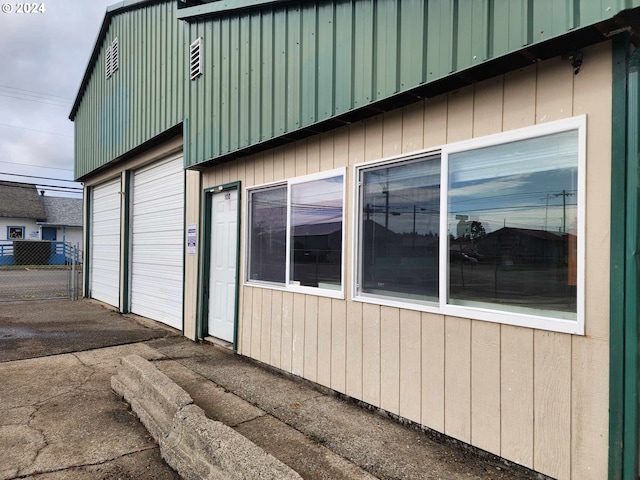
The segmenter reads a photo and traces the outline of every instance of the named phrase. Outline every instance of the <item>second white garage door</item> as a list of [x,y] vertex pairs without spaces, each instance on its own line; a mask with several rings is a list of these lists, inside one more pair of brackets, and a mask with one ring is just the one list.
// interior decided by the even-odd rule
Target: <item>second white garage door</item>
[[182,154],[155,163],[135,172],[133,178],[131,252],[131,295],[130,300],[131,312],[156,320],[178,329],[182,329],[183,301],[184,176]]

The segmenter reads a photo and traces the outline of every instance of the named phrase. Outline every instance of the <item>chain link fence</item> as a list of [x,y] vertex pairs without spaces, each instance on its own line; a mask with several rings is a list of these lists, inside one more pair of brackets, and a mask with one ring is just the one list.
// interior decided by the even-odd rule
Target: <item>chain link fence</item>
[[36,300],[60,298],[67,298],[75,300],[79,297],[82,281],[82,252],[78,247],[66,242],[18,240],[14,241],[0,241],[0,301]]

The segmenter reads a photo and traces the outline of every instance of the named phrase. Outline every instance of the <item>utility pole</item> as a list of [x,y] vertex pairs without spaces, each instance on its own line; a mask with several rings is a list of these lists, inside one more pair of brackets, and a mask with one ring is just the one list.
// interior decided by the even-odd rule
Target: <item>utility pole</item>
[[562,193],[558,193],[553,195],[556,197],[562,196],[563,200],[563,218],[562,233],[566,233],[566,197],[576,195],[573,193],[568,192],[565,190],[563,190]]

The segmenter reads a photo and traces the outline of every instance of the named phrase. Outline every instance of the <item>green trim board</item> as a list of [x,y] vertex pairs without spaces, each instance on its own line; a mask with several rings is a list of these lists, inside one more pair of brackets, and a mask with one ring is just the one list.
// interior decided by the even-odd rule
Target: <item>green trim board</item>
[[638,130],[640,126],[640,105],[639,101],[640,85],[639,51],[635,50],[629,61],[627,100],[628,100],[627,123],[627,135],[626,216],[625,227],[626,231],[625,252],[625,355],[625,392],[624,409],[625,413],[624,430],[624,478],[636,479],[638,475],[638,450],[640,446],[638,435],[639,421],[638,400],[638,373],[639,362],[638,358],[640,337],[639,333],[638,284],[638,234],[640,208],[639,181],[640,170],[639,165],[640,145],[638,141]]
[[204,189],[201,197],[201,201],[204,205],[201,223],[201,233],[204,237],[204,241],[201,242],[202,254],[202,275],[199,279],[200,289],[200,320],[198,328],[201,339],[207,335],[208,311],[211,256],[210,254],[212,237],[211,234],[211,222],[212,200],[213,195],[230,190],[237,190],[237,221],[236,244],[236,268],[234,314],[233,350],[237,352],[238,335],[239,293],[239,284],[240,247],[241,197],[241,181],[232,182]]
[[[186,170],[183,170],[183,237],[182,260],[182,276],[183,280],[182,297],[182,319],[181,323],[182,325],[181,332],[184,337],[185,335],[185,309],[186,295],[185,288],[187,252],[186,238],[187,234],[187,203],[186,199],[187,193],[187,185]],[[184,162],[184,150],[183,152],[183,164]]]
[[86,299],[90,297],[90,267],[92,259],[90,254],[91,222],[91,214],[92,204],[91,199],[93,192],[93,186],[87,186],[84,193],[85,205],[85,221],[84,226],[85,230],[84,247],[84,256],[83,260],[84,276],[83,295]]
[[123,234],[121,238],[121,247],[123,250],[123,259],[121,271],[122,281],[122,302],[121,309],[122,313],[130,313],[130,274],[131,266],[130,262],[131,240],[130,226],[131,206],[131,197],[132,193],[131,188],[133,172],[130,169],[121,173],[124,177],[124,200],[122,210]]
[[640,124],[640,72],[637,52],[632,56],[629,36],[625,34],[613,38],[612,133],[611,198],[610,337],[609,480],[638,480],[638,449],[640,444],[638,438],[638,345],[640,338],[638,327],[638,219],[640,200],[638,177],[640,173],[638,131]]

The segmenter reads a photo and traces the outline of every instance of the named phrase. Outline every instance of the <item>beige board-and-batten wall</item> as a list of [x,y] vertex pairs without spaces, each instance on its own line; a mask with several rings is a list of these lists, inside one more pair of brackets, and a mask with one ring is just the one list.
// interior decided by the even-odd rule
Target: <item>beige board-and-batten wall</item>
[[[345,267],[346,300],[341,300],[244,285],[240,286],[238,352],[343,393],[560,480],[564,479],[599,480],[607,477],[608,426],[610,153],[611,121],[611,46],[605,43],[584,50],[584,63],[580,74],[574,75],[570,62],[559,57],[321,135],[206,170],[201,177],[203,189],[239,180],[244,188],[340,167],[347,167]],[[577,336],[350,301],[353,224],[353,165],[426,148],[583,114],[587,114],[586,297],[586,336]],[[241,272],[243,276],[246,250],[246,224],[241,226]],[[243,191],[242,220],[246,219],[246,196]]]

